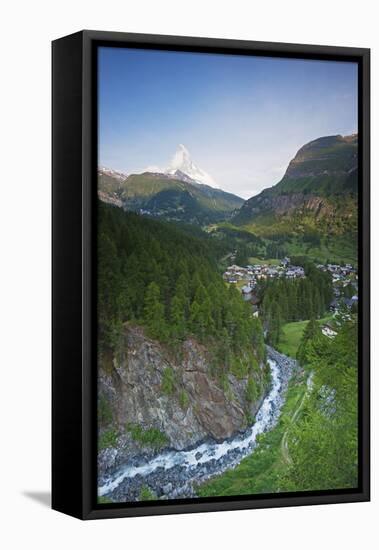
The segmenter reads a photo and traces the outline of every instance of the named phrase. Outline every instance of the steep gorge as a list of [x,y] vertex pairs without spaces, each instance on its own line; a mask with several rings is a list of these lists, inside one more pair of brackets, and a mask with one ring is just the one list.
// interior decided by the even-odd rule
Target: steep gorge
[[[210,350],[193,338],[187,338],[175,352],[166,345],[147,337],[142,327],[126,323],[113,353],[100,357],[98,384],[100,426],[99,435],[100,442],[112,430],[113,438],[111,443],[100,450],[98,460],[100,478],[142,454],[151,457],[164,448],[180,450],[192,447],[205,439],[222,440],[246,429],[255,415],[269,387],[268,365],[263,361],[257,365],[253,373],[238,377],[231,373],[223,380],[215,373]],[[253,380],[257,390],[254,400],[249,394],[249,380]]]

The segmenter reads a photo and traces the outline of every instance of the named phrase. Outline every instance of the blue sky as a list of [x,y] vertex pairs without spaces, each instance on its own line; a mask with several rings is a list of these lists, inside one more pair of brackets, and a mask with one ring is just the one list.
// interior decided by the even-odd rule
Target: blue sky
[[339,134],[346,135],[357,131],[357,65],[353,63],[220,55],[101,47],[99,51],[99,164],[129,173],[138,172],[151,165],[167,167],[179,143],[183,143],[190,152],[193,161],[212,176],[220,188],[247,198],[278,182],[283,175],[288,163],[302,145],[321,136]]

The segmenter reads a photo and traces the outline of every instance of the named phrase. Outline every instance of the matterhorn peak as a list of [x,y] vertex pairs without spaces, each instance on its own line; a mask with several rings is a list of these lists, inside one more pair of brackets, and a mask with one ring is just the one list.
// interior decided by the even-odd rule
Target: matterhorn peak
[[171,161],[166,173],[170,175],[175,175],[179,177],[187,176],[190,179],[197,183],[208,185],[212,187],[217,187],[212,177],[202,169],[195,165],[191,158],[189,151],[183,144],[180,143]]

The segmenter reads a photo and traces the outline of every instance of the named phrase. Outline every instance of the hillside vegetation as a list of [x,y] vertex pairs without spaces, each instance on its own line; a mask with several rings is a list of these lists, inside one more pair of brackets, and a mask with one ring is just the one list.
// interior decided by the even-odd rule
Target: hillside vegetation
[[152,455],[167,447],[180,450],[191,446],[208,437],[219,439],[227,438],[244,429],[251,423],[270,384],[270,370],[267,362],[261,321],[253,317],[252,310],[235,287],[227,287],[218,270],[217,259],[225,254],[224,245],[199,229],[156,220],[99,202],[98,259],[98,415],[99,442],[98,471],[102,478],[142,452]]
[[264,239],[272,241],[286,253],[290,255],[305,253],[310,257],[324,262],[331,258],[338,261],[356,262],[357,252],[357,204],[358,182],[358,139],[356,134],[351,136],[331,136],[317,139],[303,146],[290,163],[282,180],[276,185],[247,200],[233,219],[233,224]]
[[98,180],[98,187],[100,196],[104,201],[122,206],[125,210],[138,212],[142,210],[153,216],[169,220],[178,221],[203,225],[228,218],[243,204],[243,200],[234,195],[212,187],[194,182],[181,180],[171,176],[146,172],[142,174],[131,174],[123,182],[99,171]]
[[333,341],[322,335],[318,326],[312,331],[306,330],[300,342],[305,354],[303,358],[304,368],[292,380],[287,391],[286,399],[278,424],[269,432],[260,436],[255,452],[244,460],[234,469],[226,472],[198,486],[197,493],[201,497],[284,492],[356,488],[357,484],[358,445],[357,406],[358,385],[357,356],[357,321],[355,317],[342,323],[338,336]]
[[252,403],[263,390],[267,381],[263,381],[261,373],[262,367],[267,376],[268,370],[265,366],[265,350],[261,322],[253,317],[251,307],[242,300],[240,293],[235,287],[227,287],[218,272],[216,258],[221,255],[222,247],[205,233],[201,239],[191,231],[166,222],[160,222],[99,203],[98,274],[98,324],[100,363],[105,367],[107,356],[118,349],[125,330],[125,323],[143,327],[148,337],[161,343],[177,356],[182,352],[183,343],[192,337],[200,344],[206,344],[208,352],[212,352],[212,375],[224,385],[226,392],[229,373],[248,383],[249,398]]
[[261,304],[261,316],[266,333],[266,338],[269,344],[276,347],[280,342],[284,323],[312,319],[319,319],[329,311],[329,305],[333,297],[332,283],[330,275],[317,269],[312,263],[304,262],[306,277],[296,280],[281,279],[277,280],[269,280],[259,285],[259,293],[262,299]]

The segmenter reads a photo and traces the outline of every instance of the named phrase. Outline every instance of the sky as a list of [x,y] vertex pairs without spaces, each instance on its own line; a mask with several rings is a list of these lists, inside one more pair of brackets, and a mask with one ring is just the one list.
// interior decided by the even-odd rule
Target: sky
[[358,69],[355,63],[181,52],[100,47],[98,74],[99,165],[129,173],[138,173],[150,166],[168,166],[180,142],[188,149],[195,164],[207,172],[221,189],[248,198],[279,182],[288,164],[302,145],[319,137],[338,134],[345,135],[357,132],[357,119]]

